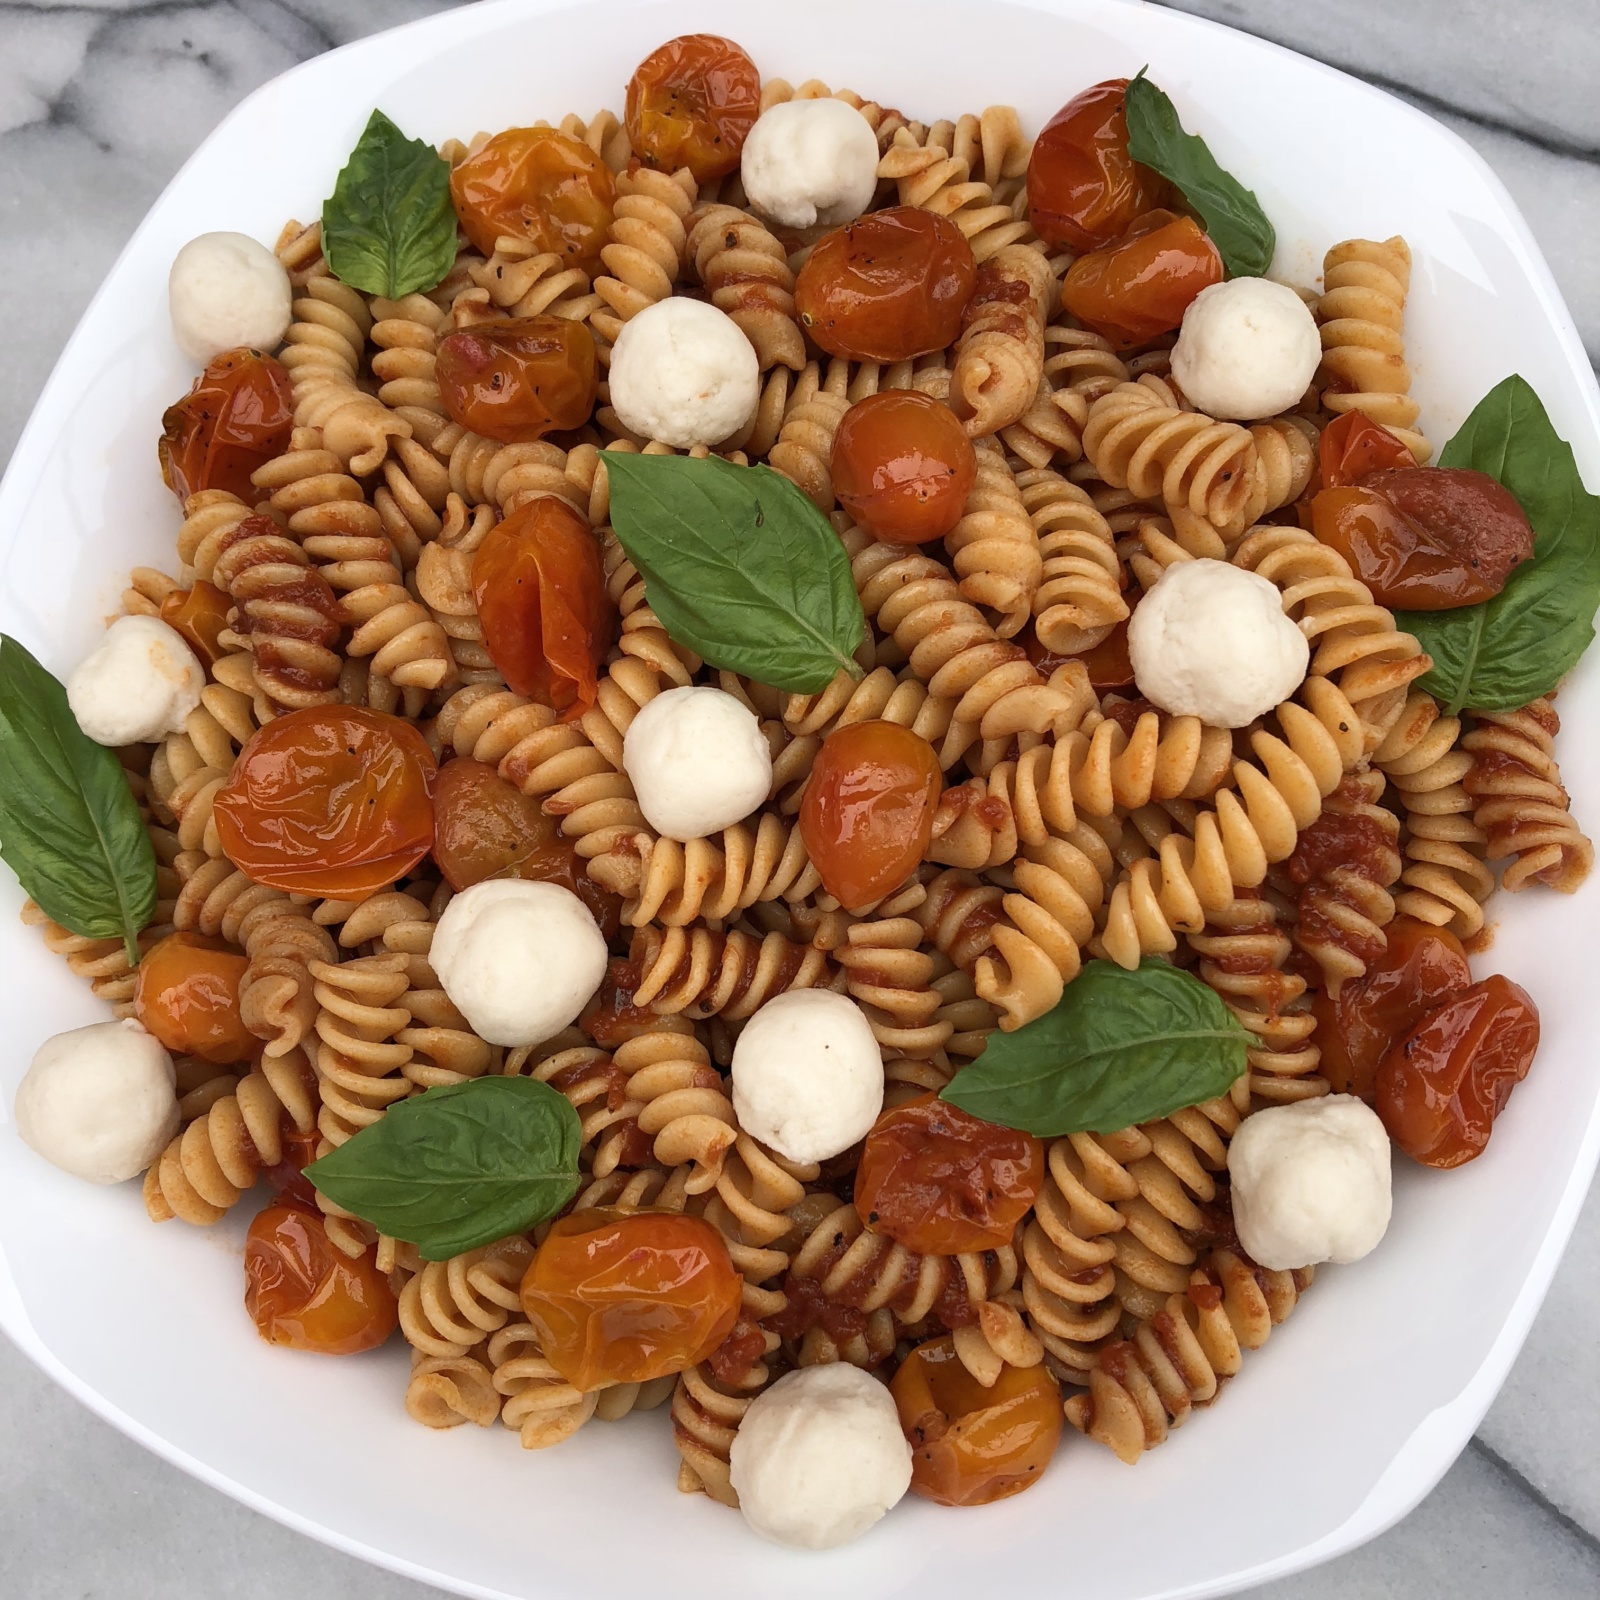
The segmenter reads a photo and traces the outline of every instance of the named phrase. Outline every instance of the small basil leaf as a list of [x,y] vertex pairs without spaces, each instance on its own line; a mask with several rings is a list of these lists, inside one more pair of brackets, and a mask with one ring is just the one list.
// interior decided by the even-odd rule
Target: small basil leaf
[[740,466],[713,456],[702,459],[607,452],[612,521],[617,537],[644,581],[648,602],[671,637],[715,666],[791,692],[811,693],[826,687],[840,668],[860,677],[852,656],[864,637],[864,619],[845,549],[828,521],[793,483],[765,466]]
[[1593,620],[1600,603],[1600,500],[1586,491],[1569,445],[1556,433],[1538,396],[1524,378],[1513,374],[1491,390],[1440,454],[1439,466],[1475,468],[1497,479],[1519,501],[1535,532],[1534,557],[1515,568],[1500,595],[1476,605],[1445,611],[1399,613],[1396,624],[1416,636],[1435,665],[1419,682],[1454,714],[1464,708],[1495,712],[1512,711],[1556,687],[1595,637]]
[[381,1118],[305,1169],[307,1178],[333,1201],[387,1235],[415,1244],[425,1260],[441,1260],[536,1225],[559,1212],[578,1190],[579,1116],[564,1096],[544,1083],[529,1078],[492,1076],[436,1088],[397,1104]]
[[451,202],[448,163],[424,141],[408,139],[390,119],[375,109],[322,211],[322,246],[332,273],[341,281],[366,293],[392,298],[435,287],[449,273],[456,255],[456,221]]
[[78,727],[61,684],[17,641],[0,635],[0,855],[45,914],[72,933],[89,938],[123,938],[130,964],[138,961],[137,935],[153,914],[158,886],[153,848],[115,752],[90,740]]
[[1089,961],[1051,1012],[1011,1033],[992,1032],[982,1053],[954,1076],[941,1098],[980,1118],[1047,1138],[1077,1132],[1107,1133],[1159,1118],[1223,1094],[1245,1069],[1252,1037],[1213,990],[1190,974],[1149,957],[1133,972],[1106,961]]
[[1201,136],[1186,134],[1171,99],[1141,73],[1128,86],[1125,104],[1129,155],[1175,184],[1204,223],[1230,277],[1265,275],[1275,250],[1275,231],[1256,197],[1218,164]]

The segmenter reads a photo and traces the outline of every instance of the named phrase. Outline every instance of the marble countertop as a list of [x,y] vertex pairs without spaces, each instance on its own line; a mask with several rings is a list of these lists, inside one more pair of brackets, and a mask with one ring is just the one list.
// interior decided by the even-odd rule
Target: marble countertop
[[[0,0],[0,278],[26,287],[7,328],[6,381],[0,388],[0,462],[2,466],[61,347],[128,235],[181,162],[240,97],[293,64],[357,37],[449,7],[449,0]],[[1174,8],[1210,17],[1318,57],[1416,103],[1464,136],[1495,168],[1531,222],[1595,362],[1600,356],[1600,66],[1600,0],[1174,0]],[[0,1590],[11,1600],[109,1600],[160,1595],[165,1600],[422,1600],[438,1591],[368,1567],[299,1536],[181,1474],[81,1408],[0,1339]],[[1467,1450],[1424,1504],[1385,1536],[1334,1563],[1257,1591],[1276,1600],[1504,1600],[1556,1600],[1600,1593],[1600,1188],[1589,1199],[1549,1296],[1507,1383]]]

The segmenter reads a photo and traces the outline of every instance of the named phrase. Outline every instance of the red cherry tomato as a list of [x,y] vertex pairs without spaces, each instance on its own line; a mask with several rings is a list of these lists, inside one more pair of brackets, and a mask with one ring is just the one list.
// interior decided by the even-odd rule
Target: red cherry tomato
[[475,325],[447,335],[438,346],[436,369],[444,411],[455,421],[478,434],[506,443],[532,443],[552,431],[577,429],[589,420],[596,393],[596,351],[593,337],[586,325],[565,317],[543,315]]
[[928,1093],[882,1114],[866,1138],[857,1171],[854,1196],[856,1210],[868,1228],[922,1254],[950,1254],[1000,1248],[1011,1241],[1015,1227],[1033,1205],[1045,1176],[1043,1143],[1031,1135],[985,1122]]
[[926,854],[943,782],[936,753],[927,741],[910,730],[887,721],[875,720],[846,726],[829,735],[815,758],[803,797],[800,816],[801,836],[828,892],[849,910],[869,905],[902,884]]
[[615,183],[605,163],[580,141],[552,128],[511,128],[492,137],[481,149],[458,164],[451,173],[451,197],[462,228],[475,248],[486,257],[493,254],[496,240],[503,236],[529,239],[539,251],[557,254],[565,263],[591,268],[597,264],[613,218]]
[[214,357],[186,396],[163,414],[163,435],[157,447],[164,481],[182,503],[192,494],[208,489],[224,490],[250,502],[255,496],[250,475],[287,449],[294,422],[290,374],[277,360],[257,350],[241,347]]
[[227,622],[231,601],[225,592],[206,580],[197,580],[188,590],[173,590],[161,602],[159,618],[180,633],[206,665],[214,665],[225,652],[220,642],[220,635]]
[[835,436],[830,469],[838,499],[854,519],[877,537],[894,543],[921,544],[942,537],[958,523],[976,475],[976,453],[955,413],[934,398],[914,391],[882,391],[855,403],[845,415]]
[[1452,1168],[1475,1158],[1486,1147],[1494,1122],[1532,1063],[1539,1040],[1539,1013],[1528,993],[1502,976],[1495,975],[1464,990],[1432,1011],[1390,1050],[1379,1069],[1376,1082],[1376,1107],[1395,1144],[1426,1166]]
[[240,752],[230,776],[217,795],[213,812],[227,857],[252,880],[291,893],[359,899],[399,879],[429,852],[433,838],[434,757],[416,727],[403,719],[360,707],[324,706],[287,713],[257,730]]
[[1320,482],[1323,488],[1342,487],[1358,483],[1371,473],[1390,468],[1415,466],[1415,459],[1409,447],[1393,434],[1358,411],[1350,411],[1339,416],[1323,430],[1319,442],[1318,458]]
[[825,236],[815,247],[798,275],[794,296],[800,321],[813,340],[828,353],[860,360],[899,361],[949,346],[960,333],[961,315],[976,285],[977,265],[965,237],[949,219],[918,208],[898,207],[871,213]]
[[224,942],[187,931],[170,934],[145,952],[138,965],[134,1010],[137,1020],[170,1051],[197,1056],[215,1065],[229,1065],[249,1059],[258,1043],[240,1020],[239,985],[249,964],[245,955],[228,949]]
[[1180,327],[1186,308],[1204,288],[1223,281],[1223,264],[1215,245],[1191,217],[1173,218],[1169,213],[1154,212],[1116,243],[1079,258],[1068,271],[1061,287],[1062,306],[1082,323],[1124,349]]
[[644,164],[670,173],[686,166],[698,183],[703,184],[738,168],[742,147],[760,112],[760,73],[751,59],[734,41],[712,34],[691,34],[672,39],[650,54],[638,67],[627,85],[624,121],[633,150]]

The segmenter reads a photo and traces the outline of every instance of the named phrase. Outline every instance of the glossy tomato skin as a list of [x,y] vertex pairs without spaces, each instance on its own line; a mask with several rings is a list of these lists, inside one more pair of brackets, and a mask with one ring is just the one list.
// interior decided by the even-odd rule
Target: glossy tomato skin
[[449,334],[439,343],[436,368],[444,410],[457,424],[505,444],[534,442],[552,431],[577,429],[589,420],[596,394],[597,362],[594,338],[585,324],[567,318],[544,315],[481,324]]
[[584,144],[554,128],[511,128],[492,137],[481,149],[458,164],[451,173],[451,196],[459,222],[474,248],[491,257],[498,237],[527,238],[539,251],[557,254],[564,264],[592,268],[598,263],[613,217],[615,182],[605,163]]
[[858,402],[846,413],[835,436],[830,468],[836,493],[846,511],[877,538],[900,544],[923,544],[942,537],[959,522],[976,475],[975,449],[951,409],[932,397],[913,391],[882,391]]
[[613,1383],[641,1382],[681,1371],[708,1357],[731,1333],[739,1314],[743,1286],[720,1233],[708,1222],[686,1214],[597,1208],[572,1213],[554,1223],[521,1280],[521,1303],[547,1360],[573,1386],[584,1392]]
[[848,909],[863,907],[899,887],[922,860],[928,847],[943,782],[937,756],[929,742],[910,730],[888,721],[875,720],[846,726],[829,735],[815,758],[802,802],[800,820],[801,836],[828,892]]
[[625,958],[614,958],[608,962],[604,981],[581,1013],[579,1025],[586,1035],[596,1043],[608,1049],[660,1027],[663,1019],[648,1007],[636,1005],[634,997],[642,981],[642,964]]
[[918,208],[896,207],[868,214],[820,239],[797,277],[795,295],[800,322],[814,341],[830,354],[861,360],[899,361],[949,346],[959,335],[961,316],[976,283],[976,263],[966,239],[949,219]]
[[596,702],[599,667],[615,635],[616,613],[605,587],[600,544],[586,523],[567,503],[547,495],[518,508],[493,528],[473,556],[472,581],[487,650],[511,689],[574,718]]
[[1041,130],[1030,158],[1027,181],[1032,227],[1048,244],[1065,245],[1079,253],[1092,251],[1120,237],[1140,215],[1167,204],[1171,188],[1157,173],[1131,160],[1124,109],[1128,79],[1114,79],[1092,86],[1067,103]]
[[1124,349],[1140,344],[1179,327],[1188,306],[1203,289],[1224,280],[1223,264],[1215,245],[1192,218],[1154,212],[1119,241],[1076,260],[1063,278],[1062,306],[1086,326]]
[[251,1221],[245,1249],[245,1305],[262,1338],[269,1343],[330,1355],[355,1354],[382,1345],[398,1324],[397,1302],[385,1275],[378,1270],[372,1252],[353,1260],[330,1244],[321,1215],[311,1206],[286,1197],[268,1205]]
[[253,881],[291,892],[360,899],[402,877],[429,852],[433,839],[434,757],[416,727],[406,720],[361,707],[323,706],[288,713],[265,725],[245,744],[215,802],[216,824],[226,855]]
[[224,490],[252,503],[255,497],[250,475],[287,449],[293,425],[293,396],[289,373],[278,361],[260,351],[242,347],[219,354],[206,367],[187,396],[163,413],[163,433],[158,447],[163,479],[182,503],[192,494],[208,489]]
[[1338,416],[1320,435],[1318,451],[1319,484],[1325,488],[1343,487],[1360,482],[1371,473],[1391,468],[1409,468],[1415,466],[1415,458],[1407,444],[1359,411],[1349,411]]
[[249,962],[243,954],[229,950],[223,941],[188,932],[176,932],[156,943],[140,960],[136,979],[135,1016],[142,1026],[170,1051],[197,1056],[216,1065],[231,1065],[249,1059],[258,1043],[240,1020],[239,987]]
[[1426,1166],[1451,1169],[1475,1158],[1486,1146],[1494,1123],[1518,1082],[1526,1076],[1539,1043],[1539,1013],[1527,991],[1498,974],[1462,991],[1433,1010],[1390,1050],[1376,1076],[1376,1108],[1395,1144]]
[[1040,1479],[1059,1442],[1064,1419],[1058,1383],[1044,1366],[1003,1368],[994,1386],[985,1389],[962,1365],[948,1336],[917,1345],[901,1364],[889,1386],[902,1428],[913,1451],[912,1492],[944,1506],[984,1505],[1022,1492]]
[[669,173],[686,166],[698,183],[705,183],[737,169],[743,145],[760,112],[760,74],[750,57],[735,42],[717,35],[695,34],[673,38],[651,53],[635,71],[627,86],[624,121],[632,148],[643,164]]
[[232,604],[225,592],[208,581],[198,579],[188,590],[173,590],[160,602],[160,619],[178,632],[206,665],[214,665],[225,652],[220,640]]
[[922,1254],[950,1254],[999,1248],[1011,1242],[1015,1227],[1034,1203],[1045,1176],[1045,1159],[1042,1141],[1030,1135],[983,1121],[928,1093],[882,1114],[865,1140],[853,1194],[857,1211],[868,1228]]

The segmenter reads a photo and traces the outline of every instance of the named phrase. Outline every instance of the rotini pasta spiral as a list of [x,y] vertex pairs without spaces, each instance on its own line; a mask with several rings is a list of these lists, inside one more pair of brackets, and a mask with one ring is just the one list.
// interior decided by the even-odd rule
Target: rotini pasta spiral
[[945,546],[957,575],[961,597],[997,614],[996,632],[1007,639],[1021,630],[1031,615],[1042,572],[1040,543],[1011,470],[997,450],[981,444],[976,452],[976,476],[960,519],[945,537]]
[[816,947],[798,945],[775,930],[760,936],[737,927],[721,934],[708,928],[642,927],[633,944],[642,975],[634,999],[663,1015],[684,1015],[698,1019],[720,1016],[732,1021],[744,1020],[775,994],[798,988],[833,986],[834,974],[826,956]]
[[1035,635],[1046,650],[1059,655],[1078,654],[1101,642],[1116,624],[1130,614],[1121,592],[1121,571],[1110,528],[1085,491],[1049,468],[1032,468],[1017,474],[1016,483],[1037,535],[1042,566],[1040,583],[1033,599]]
[[412,1093],[413,1084],[401,1071],[411,1059],[411,1048],[395,1038],[410,1022],[410,1014],[400,1003],[409,985],[405,955],[384,953],[338,964],[312,962],[309,968],[319,1009],[315,1026],[318,1042],[314,1061],[323,1105],[316,1124],[328,1146],[340,1146],[357,1131],[377,1121],[388,1107]]
[[[514,318],[549,315],[587,322],[602,304],[601,297],[592,290],[588,274],[553,252],[540,252],[531,241],[516,236],[497,239],[493,254],[486,260],[475,260],[468,269],[471,281],[488,305]],[[458,296],[452,317],[459,326],[470,300]]]
[[699,281],[709,293],[714,306],[727,313],[751,341],[763,370],[779,365],[798,372],[806,363],[804,337],[796,316],[794,296],[795,277],[781,243],[761,221],[732,205],[713,203],[700,206],[687,214],[685,255]]
[[951,379],[951,403],[971,438],[993,435],[1017,422],[1034,402],[1043,379],[1044,328],[1054,284],[1049,266],[1038,250],[1022,245],[1008,245],[996,251],[979,269],[975,289],[963,314],[963,328],[956,350]]
[[614,218],[600,256],[607,273],[595,279],[594,292],[604,304],[589,316],[595,331],[605,342],[613,344],[623,325],[642,310],[670,296],[689,242],[686,224],[698,196],[697,184],[686,168],[670,175],[641,166],[623,170],[617,178]]
[[[1011,203],[999,201],[992,183],[973,177],[970,159],[951,153],[957,130],[952,124],[930,130],[921,139],[911,127],[899,129],[882,155],[878,170],[880,180],[894,182],[900,204],[933,211],[954,223],[969,243],[980,266],[1003,249],[1026,241],[1032,233],[1024,209],[1019,217]],[[1014,167],[1021,135],[1012,141],[1008,127],[998,141],[1005,152],[1001,162]],[[977,121],[981,144],[982,123]],[[949,142],[938,143],[940,135]]]
[[399,1326],[408,1343],[422,1355],[445,1359],[463,1357],[520,1314],[519,1285],[533,1254],[533,1245],[523,1235],[515,1235],[442,1261],[418,1262],[399,1296]]

